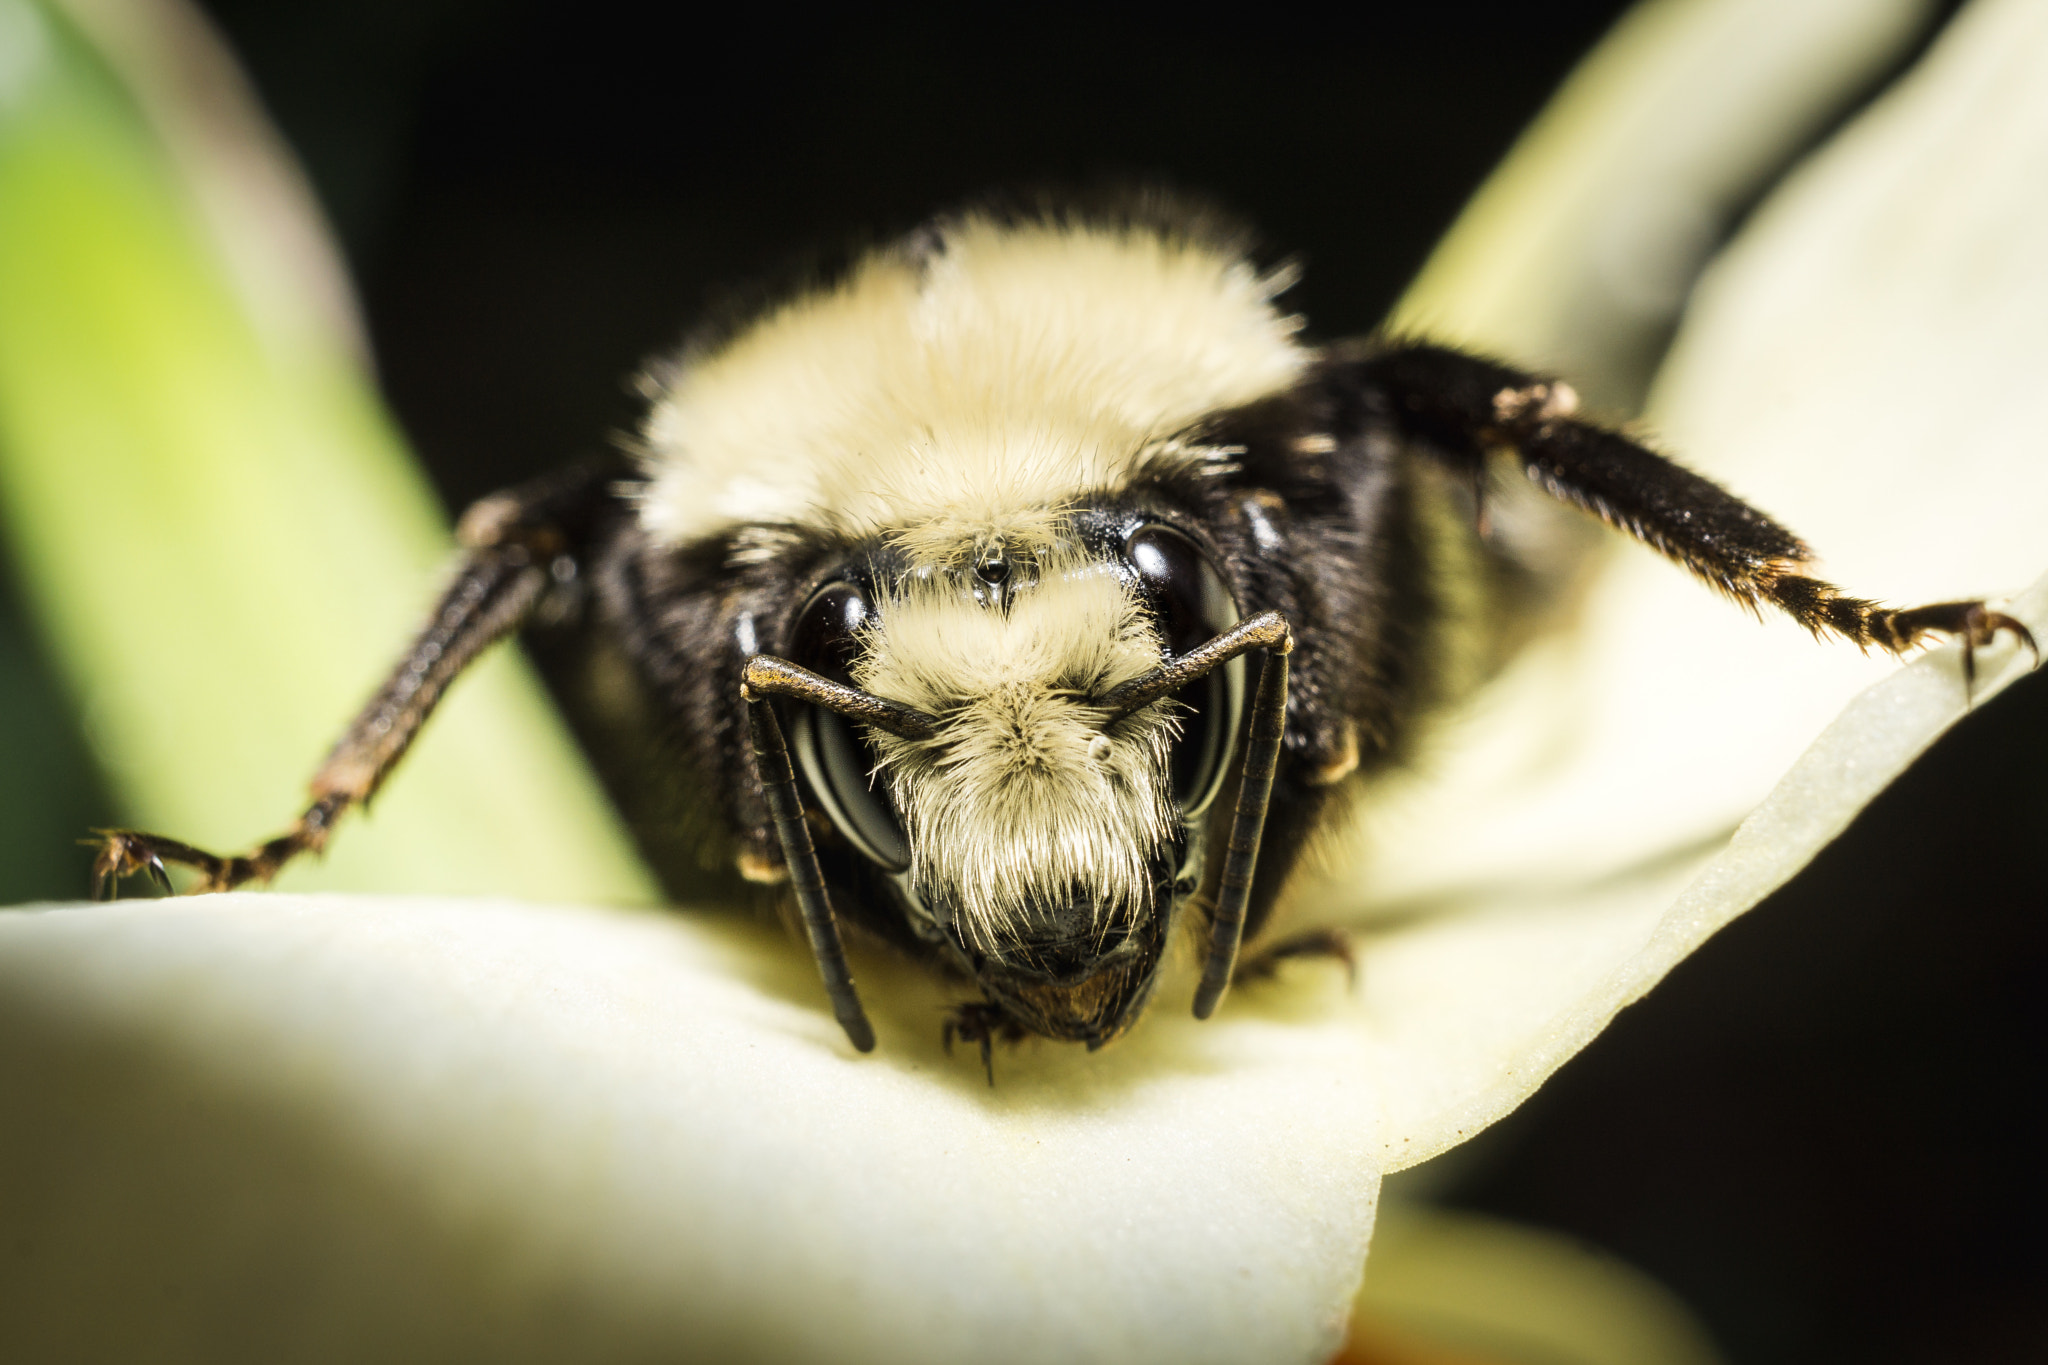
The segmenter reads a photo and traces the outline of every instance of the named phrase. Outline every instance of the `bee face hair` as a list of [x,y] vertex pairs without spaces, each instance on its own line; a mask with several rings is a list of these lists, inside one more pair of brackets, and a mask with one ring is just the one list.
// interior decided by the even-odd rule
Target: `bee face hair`
[[[1888,609],[1806,575],[1812,551],[1785,527],[1622,434],[1579,419],[1569,386],[1437,345],[1377,337],[1311,348],[1275,301],[1287,275],[1260,271],[1194,220],[971,213],[946,219],[673,366],[656,388],[637,458],[578,466],[482,501],[462,519],[463,561],[421,635],[313,778],[313,804],[286,833],[234,858],[138,831],[103,831],[98,885],[184,863],[212,890],[269,878],[377,791],[455,675],[496,639],[522,626],[569,625],[611,663],[587,733],[651,719],[659,737],[614,735],[610,780],[672,890],[701,900],[707,866],[735,872],[795,910],[838,1020],[857,1049],[875,1045],[841,938],[850,927],[973,984],[946,1032],[981,1044],[1033,1034],[1100,1045],[1129,1028],[1153,990],[1172,931],[1190,927],[1205,949],[1193,1013],[1206,1019],[1231,983],[1240,941],[1257,941],[1333,799],[1401,762],[1422,719],[1504,660],[1549,583],[1485,515],[1495,477],[1514,473],[1676,560],[1714,589],[1862,646],[1903,652],[1930,635],[1958,636],[1969,651],[2026,627],[1976,601]],[[1268,945],[1266,962],[1343,945],[1327,937]]]
[[1098,698],[1159,666],[1162,648],[1141,604],[1112,564],[1069,550],[1029,562],[1031,582],[1018,585],[997,604],[978,599],[951,573],[913,574],[885,593],[853,678],[867,691],[943,718],[939,732],[928,741],[878,735],[876,745],[909,839],[911,884],[925,905],[941,912],[968,948],[995,956],[1016,945],[1024,927],[1019,912],[1081,904],[1090,918],[1084,929],[1098,939],[1107,925],[1152,912],[1155,864],[1180,827],[1168,791],[1166,761],[1178,728],[1169,702],[1156,703],[1114,721]]

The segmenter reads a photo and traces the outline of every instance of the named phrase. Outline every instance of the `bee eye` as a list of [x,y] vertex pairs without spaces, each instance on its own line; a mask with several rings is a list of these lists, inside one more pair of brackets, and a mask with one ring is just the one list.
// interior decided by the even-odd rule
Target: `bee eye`
[[[1184,654],[1230,628],[1239,619],[1235,604],[1219,573],[1204,553],[1186,536],[1163,524],[1149,522],[1126,538],[1124,551],[1169,657]],[[1236,659],[1174,694],[1182,707],[1182,733],[1171,757],[1171,778],[1175,802],[1186,819],[1199,815],[1215,798],[1229,765],[1242,706],[1245,665]]]
[[[839,832],[871,861],[893,872],[909,867],[908,841],[886,794],[873,772],[875,757],[864,737],[841,714],[809,705],[799,707],[792,728],[793,747],[808,786]],[[851,686],[853,665],[860,655],[860,631],[872,620],[871,606],[859,585],[841,580],[819,588],[799,612],[791,628],[791,661],[834,681]]]
[[798,614],[791,629],[790,661],[839,683],[852,685],[851,669],[859,653],[859,632],[870,620],[873,612],[859,584],[838,580],[817,589]]

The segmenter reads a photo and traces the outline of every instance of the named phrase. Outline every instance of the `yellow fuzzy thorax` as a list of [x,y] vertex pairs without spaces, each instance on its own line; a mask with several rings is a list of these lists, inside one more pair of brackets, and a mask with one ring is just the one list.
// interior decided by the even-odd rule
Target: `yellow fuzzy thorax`
[[770,313],[721,348],[687,363],[657,397],[642,438],[651,481],[643,521],[664,542],[683,543],[745,525],[803,523],[859,539],[923,524],[1000,524],[1067,503],[1080,491],[1118,487],[1204,414],[1252,401],[1293,384],[1307,357],[1294,338],[1300,323],[1272,303],[1287,281],[1211,244],[1154,228],[1045,221],[1010,224],[970,215],[937,229],[928,251],[887,251],[867,257],[838,286],[808,294]]

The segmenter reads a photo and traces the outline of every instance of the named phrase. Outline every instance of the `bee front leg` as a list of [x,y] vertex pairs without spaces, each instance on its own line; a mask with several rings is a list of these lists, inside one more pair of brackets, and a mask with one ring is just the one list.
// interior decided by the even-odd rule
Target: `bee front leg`
[[1238,968],[1234,978],[1239,982],[1254,982],[1275,976],[1282,962],[1300,959],[1323,959],[1340,963],[1345,970],[1348,984],[1355,987],[1357,978],[1357,961],[1350,935],[1341,929],[1329,927],[1303,931],[1269,943],[1245,959]]
[[252,881],[266,884],[286,862],[301,852],[322,848],[330,822],[348,804],[336,794],[316,801],[286,833],[270,840],[246,855],[220,856],[167,837],[128,829],[98,829],[86,844],[99,848],[92,871],[94,899],[112,900],[122,879],[144,873],[166,896],[174,891],[165,864],[192,868],[201,875],[191,890],[196,894],[229,890]]
[[1405,435],[1445,466],[1478,477],[1492,453],[1505,450],[1546,491],[1634,537],[1746,607],[1776,607],[1818,636],[1828,632],[1864,648],[1902,654],[1934,635],[1960,640],[1966,680],[1974,681],[1974,652],[2007,632],[2041,661],[2037,644],[2025,624],[1978,601],[1954,601],[1900,609],[1856,597],[1804,572],[1815,554],[1798,536],[1740,499],[1626,435],[1576,417],[1577,400],[1569,386],[1452,349],[1423,345],[1400,345],[1332,363],[1324,382],[1365,400],[1361,409],[1383,413]]
[[289,829],[245,854],[219,856],[169,837],[126,829],[95,830],[94,894],[109,899],[123,878],[142,873],[168,893],[167,863],[196,870],[195,893],[226,891],[250,883],[266,883],[299,854],[322,851],[341,815],[370,799],[404,754],[451,682],[488,646],[527,623],[554,583],[612,522],[613,511],[621,510],[614,468],[592,464],[486,498],[465,513],[457,532],[466,548],[452,581],[403,658],[339,740],[311,781],[311,803]]
[[950,1010],[942,1030],[942,1043],[949,1055],[956,1040],[977,1044],[989,1086],[993,1087],[993,1050],[995,1039],[1014,1043],[1025,1038],[1027,1030],[992,1001],[962,1003]]

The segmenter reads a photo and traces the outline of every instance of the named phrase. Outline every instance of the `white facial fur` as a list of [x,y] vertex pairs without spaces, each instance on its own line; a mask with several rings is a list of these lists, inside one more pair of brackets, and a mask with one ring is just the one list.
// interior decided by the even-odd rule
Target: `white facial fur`
[[854,680],[866,690],[941,717],[946,722],[935,740],[914,742],[880,734],[881,761],[894,780],[913,859],[911,876],[929,904],[952,906],[964,940],[983,949],[1000,947],[1017,907],[1061,904],[1079,889],[1093,894],[1099,925],[1119,911],[1146,903],[1151,859],[1172,834],[1175,820],[1167,785],[1167,756],[1177,728],[1169,703],[1154,704],[1104,729],[1105,712],[1090,699],[1159,665],[1160,646],[1147,618],[1108,564],[1061,556],[1046,564],[1038,585],[1018,588],[1008,612],[976,604],[949,573],[914,579],[885,601]]
[[1150,229],[1050,221],[1017,225],[969,215],[939,229],[934,248],[917,259],[898,251],[870,256],[836,287],[807,295],[771,313],[715,352],[689,361],[657,397],[642,437],[651,480],[641,519],[658,538],[677,544],[744,525],[803,523],[857,539],[888,532],[957,542],[965,529],[992,530],[1017,545],[1045,544],[1050,514],[1083,490],[1115,488],[1202,415],[1257,399],[1293,384],[1307,357],[1294,338],[1300,322],[1272,304],[1287,281],[1212,245]]

